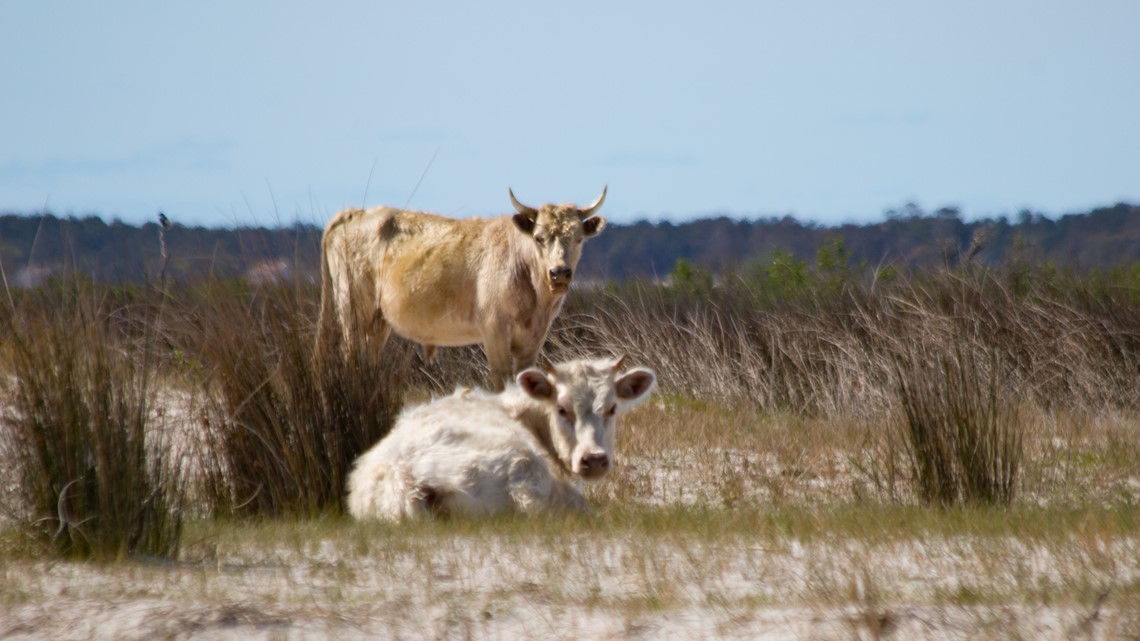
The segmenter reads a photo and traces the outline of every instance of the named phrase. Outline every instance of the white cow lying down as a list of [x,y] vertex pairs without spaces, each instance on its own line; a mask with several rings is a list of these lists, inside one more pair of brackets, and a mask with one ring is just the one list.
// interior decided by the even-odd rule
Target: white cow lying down
[[348,508],[357,519],[377,518],[390,520],[433,515],[481,515],[517,510],[530,513],[547,509],[580,511],[587,507],[579,488],[579,479],[598,480],[611,469],[617,417],[648,396],[657,382],[653,371],[640,367],[619,375],[622,360],[569,361],[546,372],[533,368],[525,370],[501,393],[465,390],[403,411],[389,434],[357,460],[348,482]]

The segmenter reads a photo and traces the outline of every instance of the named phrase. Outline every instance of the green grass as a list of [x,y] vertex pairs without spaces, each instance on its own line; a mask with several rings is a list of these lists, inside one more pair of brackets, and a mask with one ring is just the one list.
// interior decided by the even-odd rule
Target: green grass
[[1140,510],[1125,506],[1071,508],[974,506],[949,508],[906,505],[870,504],[856,505],[768,508],[718,509],[701,506],[691,507],[595,506],[595,514],[553,516],[538,518],[510,515],[474,520],[459,519],[414,521],[397,524],[357,522],[343,516],[314,519],[220,520],[192,521],[186,528],[187,556],[193,558],[204,549],[220,546],[235,550],[289,550],[304,554],[329,541],[350,558],[355,551],[365,555],[375,548],[407,549],[411,546],[431,546],[449,540],[497,539],[505,543],[553,541],[583,537],[635,541],[647,537],[662,541],[718,543],[747,541],[778,545],[794,540],[804,543],[856,540],[873,544],[966,537],[999,540],[1015,538],[1029,542],[1052,543],[1068,541],[1076,537],[1118,539],[1140,536]]

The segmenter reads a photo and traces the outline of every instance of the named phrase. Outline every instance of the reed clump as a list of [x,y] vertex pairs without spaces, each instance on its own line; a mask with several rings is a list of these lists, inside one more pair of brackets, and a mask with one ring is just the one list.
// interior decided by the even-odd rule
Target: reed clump
[[229,515],[308,516],[342,509],[347,478],[356,457],[386,434],[402,404],[403,386],[399,378],[410,353],[398,346],[386,351],[381,359],[365,358],[362,354],[327,350],[319,359],[315,352],[315,292],[302,287],[283,285],[249,287],[239,284],[216,284],[186,296],[192,302],[180,310],[181,321],[174,332],[179,349],[200,365],[195,385],[203,392],[206,494],[215,513]]
[[899,399],[904,416],[902,433],[919,495],[925,502],[942,505],[985,503],[1009,505],[1014,501],[1024,454],[1022,430],[1015,401],[1002,390],[1005,379],[997,353],[977,354],[968,347],[916,345],[895,360]]
[[[5,338],[0,355],[6,373],[0,409],[0,452],[8,482],[17,490],[6,494],[3,509],[29,541],[62,556],[103,560],[143,556],[174,557],[178,552],[183,521],[183,484],[162,419],[155,411],[156,378],[155,351],[158,307],[129,304],[80,280],[60,282],[27,294],[2,317]],[[145,322],[130,328],[123,320],[133,316]]]

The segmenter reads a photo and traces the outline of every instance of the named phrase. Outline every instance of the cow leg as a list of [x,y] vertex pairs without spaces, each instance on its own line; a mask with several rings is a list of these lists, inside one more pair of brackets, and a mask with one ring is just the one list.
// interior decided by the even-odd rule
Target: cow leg
[[512,375],[512,359],[507,330],[496,325],[491,325],[489,330],[484,328],[483,336],[484,340],[483,345],[488,360],[490,371],[489,386],[495,391],[502,391]]
[[552,508],[557,511],[584,513],[589,511],[589,505],[582,493],[571,483],[564,480],[558,479],[553,482],[550,494],[550,503]]
[[520,372],[525,369],[536,365],[541,347],[541,343],[535,343],[534,345],[523,348],[513,347],[512,351],[515,361],[515,368]]
[[446,508],[442,494],[436,489],[424,483],[420,483],[413,488],[408,497],[407,512],[410,516],[421,517],[436,517],[447,516]]
[[549,509],[553,480],[546,468],[545,464],[529,457],[517,459],[511,463],[508,474],[508,484],[507,490],[515,509],[523,513],[532,514]]

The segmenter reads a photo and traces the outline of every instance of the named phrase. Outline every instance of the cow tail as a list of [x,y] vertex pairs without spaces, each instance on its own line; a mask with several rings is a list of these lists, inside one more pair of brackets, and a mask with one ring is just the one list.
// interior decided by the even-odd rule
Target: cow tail
[[328,362],[324,359],[336,349],[337,326],[338,327],[335,310],[335,299],[333,289],[333,281],[329,262],[327,238],[322,238],[322,248],[320,261],[321,279],[321,293],[316,342],[314,353],[319,363]]

